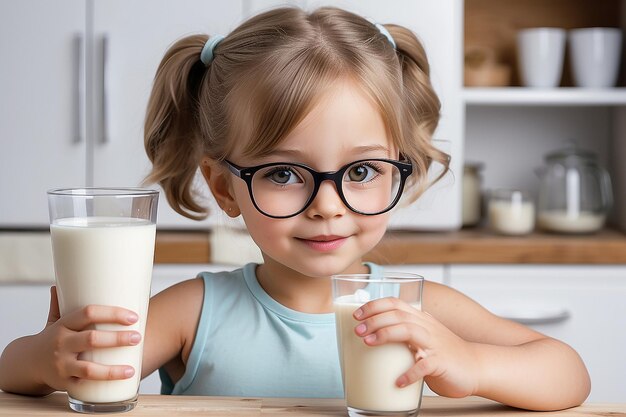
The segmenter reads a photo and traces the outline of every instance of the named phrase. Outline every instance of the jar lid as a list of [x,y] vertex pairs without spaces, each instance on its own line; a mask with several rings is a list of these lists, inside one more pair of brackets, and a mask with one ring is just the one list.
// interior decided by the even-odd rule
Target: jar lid
[[593,152],[579,148],[575,146],[571,146],[566,148],[552,152],[546,155],[545,159],[548,161],[568,159],[575,158],[589,160],[597,160],[597,155]]
[[471,173],[478,173],[484,168],[484,164],[480,162],[465,162],[463,167],[464,171],[464,172]]

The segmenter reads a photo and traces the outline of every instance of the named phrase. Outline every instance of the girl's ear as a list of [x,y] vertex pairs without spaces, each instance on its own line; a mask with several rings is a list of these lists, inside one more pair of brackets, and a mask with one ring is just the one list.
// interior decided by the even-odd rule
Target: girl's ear
[[240,215],[241,212],[235,199],[229,173],[227,170],[223,169],[210,159],[205,157],[201,163],[200,168],[205,179],[212,193],[221,209],[230,217],[234,218]]

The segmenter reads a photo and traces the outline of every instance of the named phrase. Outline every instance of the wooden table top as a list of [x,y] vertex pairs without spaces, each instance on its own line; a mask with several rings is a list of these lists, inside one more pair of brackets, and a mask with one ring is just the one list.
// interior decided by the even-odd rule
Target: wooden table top
[[[184,396],[141,395],[135,410],[122,414],[129,417],[152,416],[242,416],[277,416],[288,415],[305,417],[310,416],[347,416],[344,399],[296,399],[274,398],[251,398]],[[556,412],[540,413],[514,409],[485,399],[474,397],[456,399],[424,396],[419,417],[450,416],[463,416],[467,417],[494,416],[538,417],[544,415],[564,417],[603,416],[626,416],[626,404],[585,404],[579,407]],[[0,392],[0,416],[78,416],[67,406],[67,395],[63,393],[55,393],[43,398],[36,398]]]

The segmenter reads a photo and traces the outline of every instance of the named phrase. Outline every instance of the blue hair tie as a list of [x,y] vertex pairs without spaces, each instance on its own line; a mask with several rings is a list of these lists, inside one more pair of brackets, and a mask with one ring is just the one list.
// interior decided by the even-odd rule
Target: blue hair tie
[[395,50],[396,48],[396,44],[392,36],[385,26],[379,23],[374,23],[374,24],[381,34],[385,36],[393,47]]
[[213,53],[214,49],[224,38],[224,37],[220,35],[215,35],[217,36],[210,37],[205,44],[201,52],[200,57],[201,62],[207,67],[212,61],[214,57]]
[[385,26],[377,22],[370,18],[366,18],[366,20],[370,22],[372,24],[378,29],[381,34],[385,36],[394,49],[396,49],[396,44],[392,36],[389,31],[385,28]]

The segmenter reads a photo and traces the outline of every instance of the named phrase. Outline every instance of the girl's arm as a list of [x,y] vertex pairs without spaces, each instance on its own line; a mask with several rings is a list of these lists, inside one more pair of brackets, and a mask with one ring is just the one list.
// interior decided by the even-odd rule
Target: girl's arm
[[389,298],[370,302],[361,308],[362,313],[358,318],[365,326],[354,329],[369,346],[393,342],[406,342],[415,352],[417,361],[415,365],[397,380],[398,385],[407,385],[423,377],[433,391],[445,396],[458,397],[477,395],[492,399],[511,406],[536,410],[555,410],[580,405],[590,393],[589,375],[579,355],[569,346],[519,324],[497,317],[466,296],[446,286],[427,282],[423,304],[424,311],[420,312],[397,299]]
[[150,301],[145,336],[142,370],[142,378],[148,376],[163,365],[174,382],[175,382],[184,374],[185,367],[194,339],[202,308],[204,296],[204,285],[202,279],[193,279],[176,284],[166,289],[153,297]]
[[[60,318],[56,293],[54,286],[51,290],[51,299],[48,323],[42,332],[15,340],[7,346],[0,358],[0,387],[3,391],[29,395],[45,395],[57,390],[66,391],[71,384],[77,383],[78,379],[107,380],[131,378],[135,371],[132,367],[124,365],[107,366],[77,359],[81,351],[101,348],[136,345],[141,339],[132,339],[139,333],[132,331],[102,331],[90,330],[93,324],[99,323],[134,324],[138,319],[135,313],[118,307],[98,306],[88,306]],[[197,279],[178,284],[165,290],[150,300],[144,345],[142,376],[146,376],[164,364],[175,382],[181,375],[192,344],[201,309],[203,297],[203,282]]]
[[20,338],[10,343],[5,349],[0,358],[0,387],[3,391],[31,395],[45,395],[56,390],[67,390],[69,385],[76,382],[76,378],[84,378],[101,380],[124,379],[134,375],[133,367],[123,365],[115,366],[107,366],[77,359],[79,353],[90,349],[134,345],[140,342],[139,333],[132,331],[124,331],[116,332],[88,330],[92,325],[98,323],[112,323],[127,325],[135,323],[138,319],[135,313],[119,307],[89,306],[75,311],[60,319],[56,290],[52,286],[49,315],[45,328],[38,334]]

